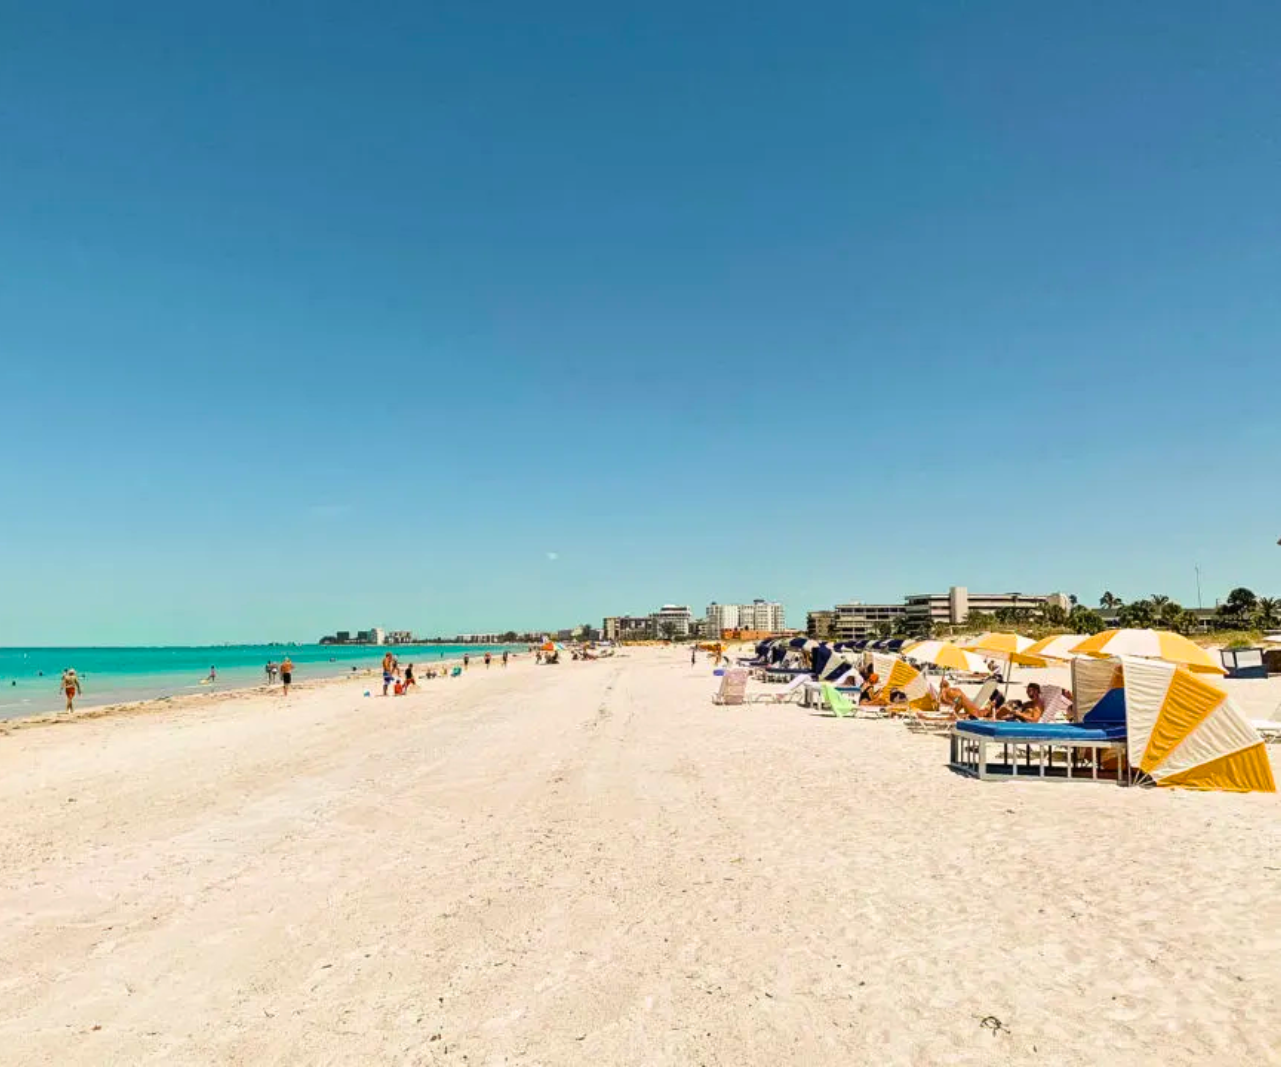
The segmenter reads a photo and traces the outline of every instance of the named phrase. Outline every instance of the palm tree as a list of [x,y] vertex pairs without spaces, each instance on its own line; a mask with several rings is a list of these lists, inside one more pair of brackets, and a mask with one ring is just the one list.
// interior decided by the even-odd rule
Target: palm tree
[[1142,599],[1120,606],[1118,618],[1121,626],[1129,628],[1147,628],[1155,621],[1156,613],[1152,605],[1149,601]]
[[1170,602],[1170,597],[1165,595],[1157,594],[1153,594],[1148,599],[1154,608],[1159,609]]
[[1281,599],[1265,597],[1259,597],[1255,603],[1255,619],[1257,626],[1261,629],[1266,629],[1276,624],[1278,617],[1281,612]]
[[1106,591],[1101,597],[1099,602],[1101,607],[1108,610],[1114,610],[1120,608],[1123,603],[1122,599],[1116,596],[1110,591]]

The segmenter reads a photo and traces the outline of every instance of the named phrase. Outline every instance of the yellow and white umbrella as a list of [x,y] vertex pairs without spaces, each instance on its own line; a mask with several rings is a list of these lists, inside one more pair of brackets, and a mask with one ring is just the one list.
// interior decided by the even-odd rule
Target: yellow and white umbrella
[[1078,634],[1060,634],[1043,638],[1035,642],[1024,651],[1027,655],[1037,656],[1046,659],[1062,660],[1066,661],[1074,657],[1073,649],[1090,635]]
[[985,659],[976,653],[963,649],[952,643],[936,640],[927,640],[905,646],[901,651],[904,656],[919,663],[930,664],[944,669],[979,674],[987,674],[991,672]]
[[1030,651],[1034,643],[1032,639],[1013,633],[984,633],[965,645],[968,649],[983,653],[1008,664],[1017,664],[1030,667],[1043,668],[1049,665],[1045,659]]
[[1185,666],[1191,671],[1202,673],[1226,674],[1225,669],[1218,665],[1207,652],[1183,636],[1172,632],[1147,629],[1115,629],[1104,631],[1087,638],[1072,649],[1073,653],[1103,658],[1126,656],[1154,659]]

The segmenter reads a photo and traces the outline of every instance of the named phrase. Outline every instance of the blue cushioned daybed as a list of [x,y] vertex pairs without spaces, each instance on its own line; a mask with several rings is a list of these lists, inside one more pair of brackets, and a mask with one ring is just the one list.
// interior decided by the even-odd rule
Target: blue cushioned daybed
[[1014,721],[964,720],[956,724],[956,730],[1001,740],[1007,739],[1020,742],[1068,740],[1084,741],[1088,740],[1107,741],[1125,740],[1127,727],[1123,724],[1094,727],[1069,723],[1027,723]]
[[986,781],[1033,777],[1045,780],[1113,781],[1125,785],[1129,780],[1123,698],[1120,689],[1112,692],[1098,717],[1092,711],[1083,724],[1067,723],[1047,724],[984,720],[959,720],[949,735],[951,768]]

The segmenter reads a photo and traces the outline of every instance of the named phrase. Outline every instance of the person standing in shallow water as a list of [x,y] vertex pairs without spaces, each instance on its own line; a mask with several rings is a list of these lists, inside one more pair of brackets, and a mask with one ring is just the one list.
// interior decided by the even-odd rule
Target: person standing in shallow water
[[82,686],[75,670],[69,667],[63,673],[61,678],[60,687],[65,696],[66,702],[65,712],[70,713],[74,711],[74,698],[82,692]]
[[484,662],[487,669],[491,666],[491,662],[492,658],[491,653],[487,652],[484,655]]
[[292,661],[289,656],[286,656],[280,665],[280,674],[283,687],[283,695],[287,696],[292,680],[293,666]]
[[505,650],[502,655],[502,663],[505,668],[508,665],[509,653]]

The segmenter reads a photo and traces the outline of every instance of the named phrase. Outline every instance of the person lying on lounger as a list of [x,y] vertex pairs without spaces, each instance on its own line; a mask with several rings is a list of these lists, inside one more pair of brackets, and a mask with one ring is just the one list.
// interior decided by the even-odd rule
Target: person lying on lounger
[[940,703],[952,707],[958,718],[989,719],[994,717],[994,713],[990,710],[991,706],[981,707],[958,687],[950,685],[946,679],[940,684],[939,695]]
[[864,684],[859,701],[860,704],[869,704],[874,703],[879,695],[880,685],[879,675],[874,672],[869,672],[864,679]]

